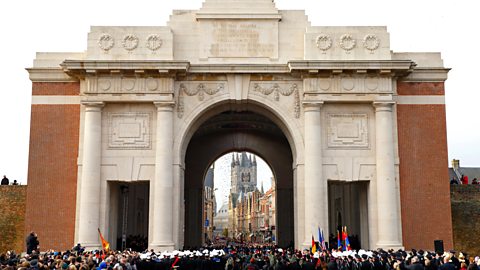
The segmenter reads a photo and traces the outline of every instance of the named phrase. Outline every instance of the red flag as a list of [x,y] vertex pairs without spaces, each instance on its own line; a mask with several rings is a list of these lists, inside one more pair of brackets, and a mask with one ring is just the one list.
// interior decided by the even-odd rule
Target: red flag
[[313,234],[312,236],[312,244],[311,251],[312,253],[316,253],[316,245]]
[[109,250],[110,245],[108,241],[106,241],[101,233],[99,228],[98,227],[98,231],[102,244],[102,248],[106,251],[108,252]]
[[345,241],[347,237],[346,228],[346,226],[342,228],[342,241]]

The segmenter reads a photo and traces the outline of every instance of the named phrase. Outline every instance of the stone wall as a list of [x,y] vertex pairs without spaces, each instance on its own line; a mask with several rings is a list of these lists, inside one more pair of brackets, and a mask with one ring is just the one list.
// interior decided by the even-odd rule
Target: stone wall
[[480,208],[480,186],[468,185],[455,185],[451,187],[451,203],[453,224],[454,242],[455,249],[457,250],[466,252],[471,255],[480,255],[480,240],[478,236],[480,233]]
[[8,250],[14,250],[18,253],[24,251],[25,247],[24,242],[25,220],[25,210],[26,192],[27,186],[0,186],[0,253],[4,253]]

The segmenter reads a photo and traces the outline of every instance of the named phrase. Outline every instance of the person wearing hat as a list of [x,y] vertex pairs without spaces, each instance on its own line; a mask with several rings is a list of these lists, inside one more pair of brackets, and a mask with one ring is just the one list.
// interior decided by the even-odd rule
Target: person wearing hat
[[38,260],[36,259],[34,259],[30,261],[30,269],[34,270],[35,269],[39,269]]
[[259,270],[259,268],[256,264],[255,262],[255,258],[253,257],[252,257],[249,262],[245,267],[245,270]]
[[97,269],[98,270],[107,269],[107,263],[104,261],[100,263]]

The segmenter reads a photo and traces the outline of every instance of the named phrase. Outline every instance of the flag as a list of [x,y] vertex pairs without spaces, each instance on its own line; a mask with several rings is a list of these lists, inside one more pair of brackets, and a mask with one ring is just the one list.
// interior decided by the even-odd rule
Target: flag
[[319,242],[319,246],[322,251],[324,250],[323,244],[324,242],[321,230],[318,226],[318,234]]
[[343,250],[345,251],[347,250],[347,246],[346,241],[347,235],[346,226],[344,227],[342,227],[342,238]]
[[326,244],[326,243],[323,230],[321,231],[322,241],[322,249],[325,250],[327,249]]
[[337,249],[340,249],[342,245],[340,234],[340,233],[337,229]]
[[345,250],[346,250],[350,251],[351,249],[351,248],[348,237],[347,228],[345,225],[344,234],[345,246]]
[[98,227],[98,232],[102,243],[102,247],[105,251],[109,251],[109,249],[110,245],[108,241],[106,241],[101,233],[99,228]]
[[316,245],[313,234],[312,236],[312,246],[311,251],[312,253],[316,253]]

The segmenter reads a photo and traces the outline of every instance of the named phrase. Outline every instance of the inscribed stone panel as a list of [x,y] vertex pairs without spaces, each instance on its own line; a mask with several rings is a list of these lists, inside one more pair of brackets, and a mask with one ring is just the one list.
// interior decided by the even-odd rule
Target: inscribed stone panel
[[211,58],[244,58],[248,57],[259,58],[278,58],[278,21],[274,20],[206,20],[201,22],[201,38],[202,42],[200,54],[200,57],[204,59]]

